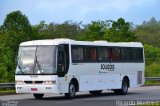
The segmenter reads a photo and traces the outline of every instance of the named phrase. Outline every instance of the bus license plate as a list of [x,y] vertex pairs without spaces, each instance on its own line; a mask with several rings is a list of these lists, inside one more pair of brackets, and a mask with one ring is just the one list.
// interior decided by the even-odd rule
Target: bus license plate
[[31,88],[31,91],[38,91],[38,89],[36,88]]

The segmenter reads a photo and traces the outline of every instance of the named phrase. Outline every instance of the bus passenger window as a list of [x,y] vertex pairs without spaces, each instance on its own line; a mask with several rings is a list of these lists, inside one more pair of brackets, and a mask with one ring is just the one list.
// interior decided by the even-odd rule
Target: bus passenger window
[[132,60],[132,48],[123,48],[122,51],[122,57],[123,61],[131,62]]
[[96,49],[91,49],[91,58],[92,60],[96,60]]
[[121,57],[120,48],[110,48],[109,55],[109,59],[112,61],[119,61]]
[[83,48],[81,47],[72,47],[71,53],[72,57],[72,62],[81,61],[83,61]]
[[109,51],[109,60],[111,60],[112,62],[113,57],[112,48],[110,48]]
[[86,61],[96,61],[96,56],[97,58],[96,53],[96,48],[94,47],[85,47],[85,51],[84,54],[85,52],[85,57]]
[[139,61],[139,62],[143,62],[143,49],[141,48],[135,48],[133,49],[132,50],[132,61],[136,62]]
[[108,55],[108,48],[104,47],[99,47],[97,53],[98,51],[98,60],[101,61],[107,61],[109,56]]

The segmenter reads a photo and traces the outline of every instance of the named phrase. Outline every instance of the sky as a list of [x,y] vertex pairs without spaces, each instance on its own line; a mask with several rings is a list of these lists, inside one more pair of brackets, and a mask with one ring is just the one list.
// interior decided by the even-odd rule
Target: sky
[[53,22],[58,23],[62,23],[68,20],[72,20],[74,22],[81,22],[84,24],[90,23],[92,21],[103,20],[101,21],[108,20],[116,20],[121,17],[125,19],[128,22],[132,22],[136,25],[141,24],[144,22],[142,21],[147,21],[153,17],[155,17],[159,22],[160,18],[160,0],[0,0],[0,25],[2,25],[7,14],[11,12],[19,10],[28,17],[29,20],[32,25],[35,25],[40,23],[40,21],[45,21],[47,24]]

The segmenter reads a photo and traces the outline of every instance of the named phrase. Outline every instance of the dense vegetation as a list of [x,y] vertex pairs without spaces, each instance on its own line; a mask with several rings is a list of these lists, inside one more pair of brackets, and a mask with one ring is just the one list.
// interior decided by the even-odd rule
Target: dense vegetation
[[101,21],[93,21],[90,23],[85,25],[80,22],[80,23],[70,21],[66,21],[63,23],[53,23],[47,24],[43,21],[42,21],[37,25],[31,25],[27,17],[19,11],[15,11],[8,14],[5,19],[3,25],[0,26],[0,43],[1,41],[0,48],[0,82],[10,82],[14,81],[14,76],[16,65],[16,61],[19,43],[30,40],[44,39],[65,38],[69,38],[79,40],[85,40],[89,41],[98,40],[106,40],[112,42],[130,42],[138,41],[143,43],[145,48],[146,66],[145,76],[160,76],[160,21],[157,21],[154,17],[152,18],[147,22],[143,22],[143,23],[144,24],[135,26],[133,23],[126,22],[123,18],[119,18],[119,19],[115,21],[111,20]]

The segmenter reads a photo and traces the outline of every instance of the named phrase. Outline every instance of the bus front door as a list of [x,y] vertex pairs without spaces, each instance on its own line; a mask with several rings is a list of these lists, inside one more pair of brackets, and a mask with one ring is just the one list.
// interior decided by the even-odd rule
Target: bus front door
[[58,50],[58,59],[57,63],[58,61],[57,66],[58,64],[57,68],[57,72],[59,77],[64,77],[64,75],[68,72],[69,64],[69,48],[68,44],[62,44],[64,45],[59,45]]

